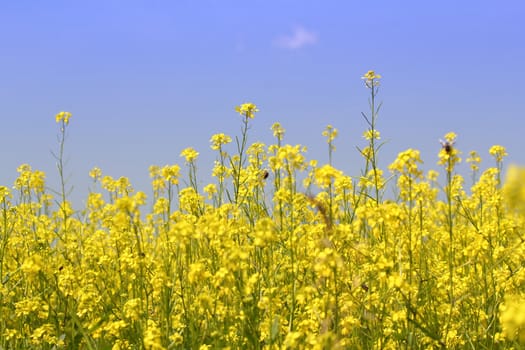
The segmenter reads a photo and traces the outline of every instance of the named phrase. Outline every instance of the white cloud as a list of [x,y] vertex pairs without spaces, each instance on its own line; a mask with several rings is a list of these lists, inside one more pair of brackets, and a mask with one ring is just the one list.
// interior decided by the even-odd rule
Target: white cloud
[[276,38],[275,43],[278,47],[293,50],[299,49],[306,46],[316,44],[318,41],[318,36],[317,34],[306,29],[303,27],[299,26],[295,27],[291,35],[283,35]]

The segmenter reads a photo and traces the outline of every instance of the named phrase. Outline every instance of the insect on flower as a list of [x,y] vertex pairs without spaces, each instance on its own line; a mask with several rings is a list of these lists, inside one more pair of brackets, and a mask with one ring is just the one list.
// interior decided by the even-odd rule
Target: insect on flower
[[269,172],[267,170],[263,170],[262,174],[261,175],[262,179],[265,180],[269,177]]
[[440,139],[439,141],[443,148],[447,154],[450,154],[453,148],[455,142],[443,141],[445,140]]

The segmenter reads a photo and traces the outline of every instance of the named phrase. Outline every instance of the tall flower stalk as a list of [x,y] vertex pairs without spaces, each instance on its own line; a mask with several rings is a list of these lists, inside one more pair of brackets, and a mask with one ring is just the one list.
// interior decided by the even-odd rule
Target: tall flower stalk
[[225,150],[224,152],[223,146],[231,142],[231,137],[223,133],[219,133],[212,136],[210,140],[211,144],[211,149],[219,152],[219,160],[215,162],[215,165],[213,170],[213,174],[218,180],[219,187],[216,199],[217,206],[220,207],[222,204],[223,197],[225,190],[225,179],[227,175],[227,168],[225,163],[227,158],[227,154]]
[[441,141],[442,145],[442,148],[439,153],[439,164],[445,166],[446,176],[446,186],[445,188],[447,211],[446,219],[449,236],[448,258],[449,276],[449,292],[448,290],[450,307],[446,328],[445,336],[447,335],[450,325],[453,311],[456,302],[455,297],[454,284],[455,266],[454,259],[455,255],[454,238],[454,219],[453,208],[454,198],[453,198],[455,182],[453,176],[455,167],[461,160],[459,157],[459,152],[454,146],[457,136],[454,132],[450,132],[445,135],[445,140]]
[[256,113],[259,111],[254,103],[245,103],[236,107],[234,111],[238,112],[242,117],[241,138],[235,137],[237,148],[237,155],[231,158],[230,159],[230,164],[232,169],[234,193],[233,202],[237,205],[240,201],[240,189],[245,180],[242,177],[242,170],[246,162],[246,156],[245,154],[247,146],[247,137],[249,126],[249,120],[254,118]]
[[58,203],[61,212],[63,229],[62,235],[58,235],[64,240],[67,248],[67,239],[68,219],[72,213],[72,209],[67,201],[67,196],[72,190],[72,188],[67,188],[67,179],[65,173],[65,168],[66,162],[64,154],[65,150],[65,143],[67,135],[67,129],[72,113],[62,111],[55,115],[55,120],[60,126],[60,131],[57,137],[58,139],[59,147],[58,154],[52,153],[56,160],[56,164],[60,180],[60,188],[58,192],[60,199]]
[[[381,75],[377,74],[374,70],[369,70],[362,78],[365,82],[365,86],[370,92],[369,102],[370,114],[368,115],[363,112],[362,115],[368,125],[368,129],[364,132],[363,136],[369,143],[367,147],[359,150],[365,159],[365,167],[363,173],[365,180],[361,187],[361,194],[368,196],[368,187],[373,187],[374,194],[372,198],[378,205],[380,202],[380,192],[383,186],[381,179],[381,171],[378,167],[377,158],[378,149],[383,145],[377,143],[380,138],[380,134],[376,127],[376,124],[378,116],[382,103],[377,103],[376,100],[380,83]],[[372,182],[370,185],[370,177],[372,177]]]
[[[329,164],[331,168],[333,165],[333,153],[336,148],[334,144],[334,141],[338,134],[338,130],[331,125],[328,125],[325,129],[322,134],[326,139],[328,146],[328,154]],[[333,199],[334,195],[333,190],[333,181],[330,181],[328,187],[328,191],[329,199],[328,197],[329,215],[329,225],[333,225]]]

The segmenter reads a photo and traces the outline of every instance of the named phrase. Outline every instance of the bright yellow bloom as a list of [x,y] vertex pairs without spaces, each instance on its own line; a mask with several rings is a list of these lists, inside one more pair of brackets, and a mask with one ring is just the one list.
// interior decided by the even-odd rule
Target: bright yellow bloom
[[365,73],[361,79],[365,80],[365,86],[368,88],[372,88],[380,85],[379,80],[380,78],[381,80],[381,75],[375,73],[375,71],[371,70],[370,70],[366,73]]
[[208,199],[210,199],[214,196],[213,195],[217,193],[217,188],[215,184],[208,184],[203,189],[204,193],[205,193],[208,195]]
[[[162,176],[164,180],[172,184],[178,184],[178,180],[180,175],[180,168],[179,166],[175,164],[176,165],[167,165],[163,167],[160,171]],[[195,158],[197,157],[198,153],[194,152],[196,153]]]
[[455,141],[457,137],[457,134],[454,132],[448,132],[444,137],[447,143],[453,144]]
[[197,158],[199,154],[196,150],[191,147],[187,147],[189,148],[184,149],[180,154],[181,157],[185,157],[186,162],[189,163],[193,162]]
[[495,158],[498,163],[502,161],[504,157],[508,155],[508,154],[506,151],[505,147],[504,147],[500,145],[495,145],[490,148],[489,153],[491,155]]
[[255,104],[251,103],[245,103],[243,104],[235,107],[235,111],[244,116],[248,119],[252,119],[255,117],[255,113],[259,111],[259,110]]
[[4,186],[0,186],[0,202],[4,201],[7,198],[13,197],[12,196],[8,187]]
[[223,133],[218,133],[220,134],[216,134],[211,137],[210,142],[212,143],[211,148],[211,149],[216,150],[220,150],[221,146],[229,143],[232,141],[231,137]]
[[477,152],[476,151],[472,151],[469,153],[470,157],[466,159],[466,162],[470,164],[470,167],[472,171],[478,171],[479,169],[479,165],[481,162],[481,158]]
[[70,119],[72,115],[70,112],[66,112],[62,111],[57,114],[56,113],[55,119],[57,123],[58,123],[62,121],[67,125],[69,123],[69,119]]
[[21,270],[30,280],[37,277],[38,273],[43,269],[45,265],[43,261],[41,256],[37,254],[33,254],[33,255],[27,258],[21,266]]
[[145,349],[153,350],[160,349],[158,350],[164,349],[161,342],[161,331],[157,323],[153,319],[148,319],[146,325],[143,336],[144,340],[144,345]]
[[[364,168],[352,178],[336,168],[310,159],[304,147],[283,144],[284,130],[278,122],[272,126],[275,144],[248,143],[247,128],[258,109],[252,103],[237,107],[242,119],[241,137],[237,137],[237,152],[229,155],[222,148],[233,139],[223,133],[211,136],[210,146],[219,153],[213,167],[214,183],[200,183],[196,174],[197,151],[190,147],[181,152],[189,169],[189,181],[182,181],[179,165],[150,166],[153,196],[146,207],[146,194],[134,191],[128,178],[111,178],[95,167],[88,173],[104,191],[90,192],[81,208],[74,208],[67,197],[52,201],[53,184],[45,184],[44,173],[22,164],[13,189],[0,185],[0,343],[2,348],[50,348],[79,347],[129,349],[136,345],[145,349],[188,348],[267,349],[450,348],[519,348],[524,340],[525,318],[524,282],[525,169],[509,166],[505,185],[501,186],[502,163],[474,176],[472,187],[464,188],[464,179],[451,168],[459,159],[454,132],[445,135],[439,158],[449,172],[440,175],[432,170],[422,174],[420,153],[413,148],[399,153],[388,169],[395,175],[387,178],[375,162],[379,134],[373,126],[363,134],[369,143],[362,151]],[[338,130],[329,125],[322,133],[330,151]],[[493,146],[489,152],[500,163],[507,153],[502,146]],[[373,90],[380,76],[371,70],[363,78]],[[69,117],[65,112],[57,117],[63,132]],[[468,160],[478,170],[479,156],[473,151]]]
[[[277,157],[281,164],[288,164],[294,169],[304,169],[306,166],[304,156],[301,152],[306,152],[306,147],[299,145],[292,146],[290,145],[285,145],[279,148],[278,151]],[[274,170],[277,168],[273,168],[273,163],[272,165],[270,161],[270,164]]]
[[338,130],[331,125],[328,125],[322,133],[322,137],[323,136],[327,138],[327,143],[331,143],[337,136],[338,134]]
[[370,80],[375,79],[380,79],[381,77],[381,75],[375,73],[375,71],[371,70],[368,71],[368,72],[363,75],[362,79]]
[[418,178],[422,176],[422,171],[418,169],[418,164],[422,163],[420,156],[420,151],[412,149],[407,150],[399,153],[397,159],[389,166],[389,170],[393,172],[397,172],[405,174],[409,174],[413,175]]
[[373,139],[379,140],[380,138],[380,132],[376,130],[367,130],[363,133],[363,137],[367,140],[369,141]]
[[181,190],[179,194],[180,208],[182,210],[192,213],[196,212],[202,205],[203,199],[192,187],[188,187]]
[[231,169],[222,164],[218,161],[215,161],[214,168],[213,166],[212,172],[212,176],[216,177],[222,181],[227,177],[231,175]]
[[95,167],[89,172],[89,176],[94,180],[96,181],[101,178],[102,174],[102,170],[97,167]]
[[141,313],[140,304],[141,306],[141,301],[138,297],[133,299],[129,299],[124,305],[123,309],[125,316],[129,319],[134,321],[138,321],[140,319]]
[[461,162],[461,158],[459,157],[460,153],[454,146],[457,136],[455,132],[448,132],[444,137],[446,141],[441,141],[442,147],[438,155],[439,159],[438,164],[441,165],[445,165],[447,172],[452,171],[455,165]]
[[282,140],[285,132],[285,130],[281,125],[280,123],[276,122],[271,127],[272,132],[273,130],[273,136],[277,138],[278,140]]
[[336,169],[330,165],[325,165],[315,169],[315,181],[320,188],[326,188],[333,183],[333,181],[344,174],[340,170]]
[[209,271],[207,271],[206,267],[202,262],[198,262],[190,265],[189,268],[188,277],[188,281],[191,283],[201,283],[206,279],[210,277],[211,277],[211,275]]

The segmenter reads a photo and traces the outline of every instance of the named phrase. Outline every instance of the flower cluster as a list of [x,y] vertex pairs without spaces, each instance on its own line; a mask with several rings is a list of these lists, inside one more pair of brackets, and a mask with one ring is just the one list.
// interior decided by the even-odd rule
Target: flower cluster
[[73,113],[62,111],[55,115],[55,121],[58,123],[62,122],[67,125]]
[[[0,187],[0,349],[27,349],[83,348],[100,349],[364,349],[433,348],[516,349],[525,345],[525,248],[524,242],[525,220],[525,169],[510,167],[504,185],[500,184],[501,167],[506,151],[499,145],[489,150],[499,165],[482,170],[479,154],[470,153],[480,177],[468,189],[454,167],[459,158],[454,134],[447,134],[437,157],[447,173],[445,186],[438,183],[438,171],[423,172],[420,152],[412,148],[400,153],[388,168],[398,181],[388,182],[378,164],[369,162],[359,178],[348,175],[333,165],[307,159],[305,146],[285,144],[283,127],[276,123],[272,128],[277,143],[268,145],[258,142],[248,143],[247,127],[232,151],[231,138],[223,134],[212,135],[211,146],[218,154],[212,180],[206,184],[196,181],[197,150],[188,147],[181,154],[189,170],[186,179],[178,164],[149,167],[153,196],[135,190],[127,177],[113,178],[95,167],[90,173],[93,183],[84,208],[75,210],[65,196],[54,198],[45,181],[45,174],[26,165],[20,166],[14,188]],[[379,133],[372,127],[365,135],[370,153],[376,152]],[[257,110],[252,103],[237,107],[247,122]],[[330,125],[323,133],[330,145],[338,132]],[[382,195],[389,183],[395,194],[387,199]],[[370,71],[364,76],[372,83],[381,77]]]
[[245,103],[238,106],[235,109],[235,111],[248,119],[253,119],[255,116],[255,112],[256,114],[259,110],[255,104],[251,103]]
[[376,71],[370,70],[365,74],[364,74],[362,78],[365,82],[365,86],[368,88],[373,88],[379,86],[380,82],[379,83],[379,79],[381,79],[381,75],[380,75],[374,72]]

